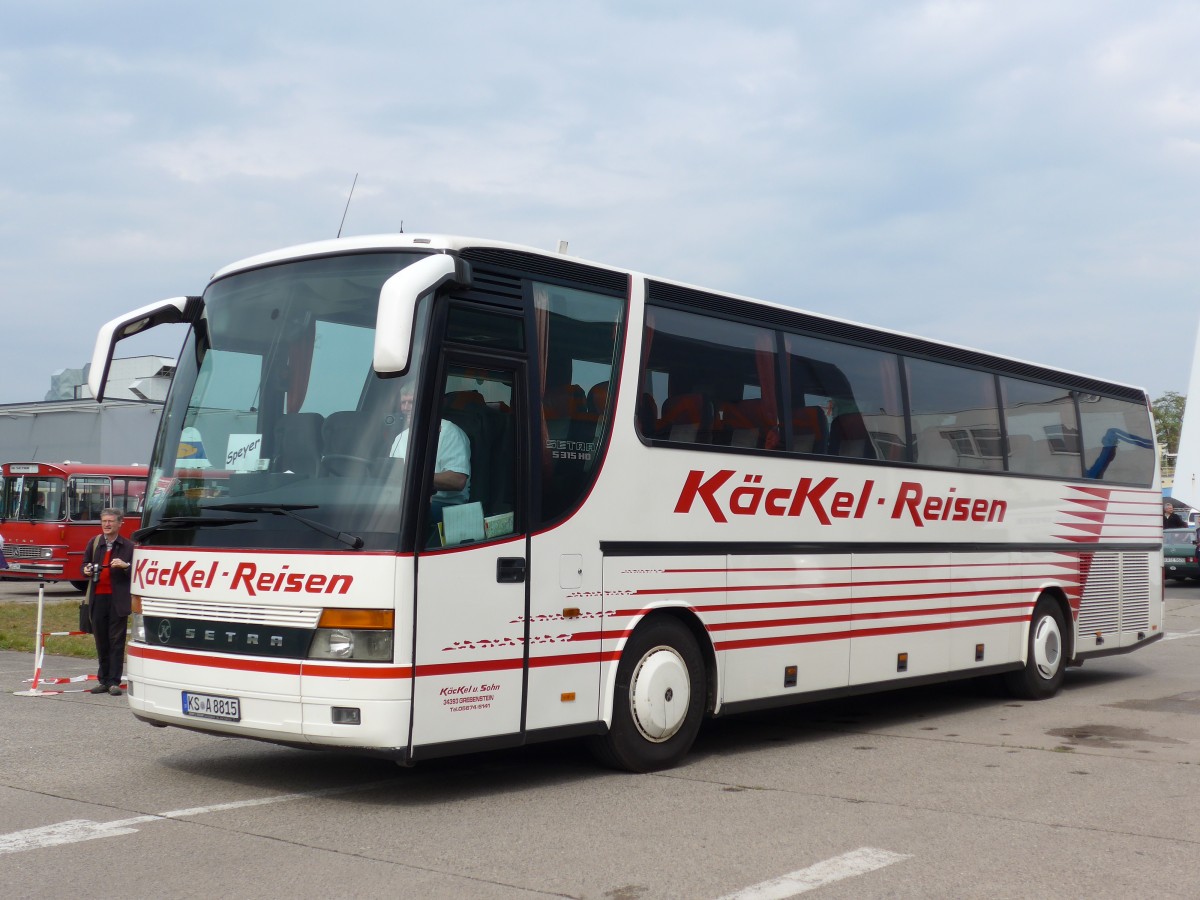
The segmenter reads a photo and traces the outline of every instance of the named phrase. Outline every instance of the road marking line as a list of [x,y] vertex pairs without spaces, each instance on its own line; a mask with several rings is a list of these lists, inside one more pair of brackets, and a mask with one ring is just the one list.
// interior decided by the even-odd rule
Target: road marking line
[[1174,632],[1165,634],[1162,639],[1163,642],[1183,638],[1194,637],[1200,635],[1200,629],[1196,629],[1188,632]]
[[135,832],[135,828],[114,828],[111,823],[104,824],[85,820],[71,820],[46,826],[0,835],[0,854],[15,853],[37,848],[56,846]]
[[393,782],[382,781],[374,783],[273,796],[176,810],[157,814],[149,814],[104,823],[87,820],[71,820],[50,825],[0,835],[0,855],[127,834],[136,833],[138,829],[132,826],[153,822],[185,818],[209,813],[369,790]]
[[784,900],[846,878],[858,876],[910,858],[908,854],[900,854],[885,850],[864,847],[773,879],[724,896],[718,900]]

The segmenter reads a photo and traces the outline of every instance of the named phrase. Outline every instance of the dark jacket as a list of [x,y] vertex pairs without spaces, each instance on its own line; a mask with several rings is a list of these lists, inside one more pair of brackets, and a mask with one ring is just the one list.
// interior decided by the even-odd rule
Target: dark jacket
[[[118,616],[129,616],[131,612],[131,594],[130,590],[132,571],[132,567],[126,569],[110,568],[109,572],[112,590],[113,613]],[[102,564],[105,554],[105,544],[102,536],[97,536],[85,548],[81,568],[89,563],[97,565]],[[126,537],[117,534],[113,544],[112,559],[119,559],[131,564],[133,553],[133,543]]]

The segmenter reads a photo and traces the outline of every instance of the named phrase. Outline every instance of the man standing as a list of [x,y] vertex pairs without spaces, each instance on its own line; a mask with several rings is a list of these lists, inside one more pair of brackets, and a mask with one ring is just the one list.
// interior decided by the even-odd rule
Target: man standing
[[92,693],[108,693],[120,697],[128,618],[131,613],[131,569],[133,543],[118,533],[124,516],[117,508],[104,508],[100,515],[102,533],[87,544],[83,560],[83,574],[92,580],[91,618],[98,659],[98,684],[91,689]]
[[1186,521],[1176,512],[1173,503],[1164,500],[1163,513],[1164,520],[1163,525],[1164,529],[1183,528],[1187,527]]

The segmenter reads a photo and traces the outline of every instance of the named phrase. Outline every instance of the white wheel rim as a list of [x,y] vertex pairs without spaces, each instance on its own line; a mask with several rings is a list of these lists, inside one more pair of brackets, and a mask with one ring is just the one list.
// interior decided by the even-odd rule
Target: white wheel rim
[[630,685],[630,705],[634,723],[643,737],[652,742],[659,743],[667,741],[679,731],[685,720],[690,701],[690,680],[686,664],[677,651],[670,646],[657,646],[643,656],[633,674]]
[[1057,621],[1051,615],[1045,615],[1037,622],[1033,643],[1034,662],[1038,673],[1043,679],[1050,680],[1055,676],[1061,663],[1062,640]]

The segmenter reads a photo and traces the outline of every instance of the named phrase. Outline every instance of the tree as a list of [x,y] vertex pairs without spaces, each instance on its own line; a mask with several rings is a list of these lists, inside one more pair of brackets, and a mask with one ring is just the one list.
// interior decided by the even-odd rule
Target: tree
[[1186,401],[1186,397],[1175,392],[1169,391],[1152,402],[1152,410],[1159,444],[1166,446],[1166,452],[1173,454],[1177,452]]

